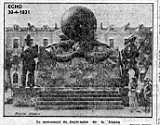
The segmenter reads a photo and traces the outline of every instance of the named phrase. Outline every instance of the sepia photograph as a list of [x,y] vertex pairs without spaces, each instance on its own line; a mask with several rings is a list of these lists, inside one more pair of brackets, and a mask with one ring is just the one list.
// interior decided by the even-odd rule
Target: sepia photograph
[[106,117],[131,118],[153,118],[153,41],[154,12],[152,3],[12,3],[6,2],[4,5],[4,58],[3,109],[3,115],[10,117],[14,116],[19,117],[28,117],[32,116],[39,117]]

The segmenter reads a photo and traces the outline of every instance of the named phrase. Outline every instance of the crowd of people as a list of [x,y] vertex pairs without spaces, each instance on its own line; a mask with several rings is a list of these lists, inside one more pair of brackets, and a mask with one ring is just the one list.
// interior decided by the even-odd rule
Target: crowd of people
[[142,89],[139,89],[139,85],[137,84],[143,84],[141,83],[142,81],[138,81],[136,77],[132,77],[130,80],[129,87],[128,86],[129,92],[128,94],[129,100],[130,111],[132,112],[137,111],[135,112],[140,112],[139,108],[137,107],[142,106],[144,106],[144,111],[148,113],[150,112],[151,103],[152,97],[152,81],[148,78],[147,78],[142,82],[145,82],[144,83],[141,88]]
[[123,86],[128,86],[129,93],[128,91],[128,93],[130,110],[132,112],[136,111],[140,111],[138,108],[138,106],[144,106],[145,108],[145,112],[150,112],[151,103],[152,91],[152,83],[151,78],[147,77],[146,76],[147,72],[149,68],[152,64],[152,60],[151,55],[152,57],[151,39],[151,35],[150,33],[146,35],[146,36],[143,41],[138,41],[138,45],[137,42],[137,37],[133,35],[125,42],[125,48],[123,49],[121,53],[122,55],[121,68],[122,66],[122,77],[124,77],[123,83],[126,84]]

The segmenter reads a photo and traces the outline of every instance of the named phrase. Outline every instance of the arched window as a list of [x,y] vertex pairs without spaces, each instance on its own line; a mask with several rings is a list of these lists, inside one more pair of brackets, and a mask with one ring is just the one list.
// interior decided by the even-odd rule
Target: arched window
[[15,73],[13,75],[13,84],[18,84],[18,75],[19,74]]
[[28,74],[28,82],[27,80],[28,84],[33,84],[34,79],[33,74],[29,73]]

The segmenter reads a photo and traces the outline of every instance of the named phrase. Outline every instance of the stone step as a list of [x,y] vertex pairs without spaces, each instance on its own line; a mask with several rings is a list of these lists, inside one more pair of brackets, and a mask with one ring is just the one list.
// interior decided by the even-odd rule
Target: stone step
[[119,109],[123,108],[121,97],[118,91],[116,90],[109,89],[109,90],[91,88],[93,89],[72,89],[66,88],[68,89],[56,88],[46,88],[42,90],[36,95],[38,95],[36,101],[36,106],[34,106],[38,109],[79,109]]
[[[110,85],[112,84],[107,85],[109,84],[107,83],[105,84],[96,84],[88,85],[84,84],[76,85],[77,84],[73,85],[75,84],[70,85],[66,84],[68,85],[65,85],[65,87],[72,87],[70,88],[74,87],[78,87],[76,88],[81,87],[87,87],[85,88],[90,87],[96,87],[94,88],[98,87],[96,88],[100,87],[104,88],[104,87],[108,88],[106,87],[114,87]],[[115,87],[119,87],[119,85],[117,83]]]
[[81,109],[86,110],[91,109],[89,110],[94,109],[104,109],[108,110],[115,109],[122,109],[125,107],[122,105],[36,105],[35,108],[38,109],[42,109],[40,110],[47,109],[62,110],[83,110]]
[[38,95],[40,95],[40,97],[52,97],[57,96],[55,97],[61,96],[65,97],[74,96],[78,97],[81,96],[88,96],[86,97],[92,96],[90,97],[94,96],[92,97],[99,96],[110,96],[108,97],[113,96],[120,96],[118,91],[111,91],[107,90],[109,91],[97,90],[58,90],[52,91],[54,90],[50,91],[49,90],[47,91],[40,91]]
[[86,94],[80,93],[82,94],[75,93],[77,94],[73,93],[60,93],[62,94],[56,93],[39,93],[38,96],[41,97],[85,97],[83,96],[88,97],[120,97],[120,94],[112,93],[92,93],[94,94],[90,93]]
[[55,91],[56,90],[59,90],[70,91],[68,90],[73,91],[78,91],[76,90],[80,91],[78,90],[83,91],[118,91],[117,88],[109,87],[90,87],[86,86],[88,87],[38,87],[42,90],[48,90],[46,91],[53,90]]
[[37,101],[36,104],[39,105],[121,105],[122,103],[122,101]]
[[74,97],[64,97],[66,98],[62,97],[39,97],[38,96],[37,101],[121,101],[121,97],[78,97],[80,98]]
[[102,95],[100,94],[104,95],[102,94],[111,95],[113,94],[114,95],[120,94],[116,92],[41,92],[38,94],[51,94],[64,95],[69,95],[76,94],[85,95],[89,95],[87,94],[92,95],[93,93],[93,95],[97,94]]
[[88,89],[83,90],[79,89],[80,90],[67,90],[69,89],[64,90],[66,89],[62,90],[51,89],[47,89],[43,91],[40,92],[51,93],[76,93],[80,94],[83,93],[81,94],[85,93],[83,94],[90,93],[114,93],[118,94],[120,92],[113,90],[86,90]]

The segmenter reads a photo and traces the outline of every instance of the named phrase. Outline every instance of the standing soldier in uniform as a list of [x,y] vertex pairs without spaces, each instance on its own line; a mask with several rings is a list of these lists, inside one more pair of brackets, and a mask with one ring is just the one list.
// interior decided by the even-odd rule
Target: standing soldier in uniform
[[22,60],[23,64],[22,73],[22,86],[25,87],[26,85],[26,81],[27,71],[28,73],[28,82],[27,80],[28,85],[26,86],[33,87],[34,85],[34,75],[35,67],[36,63],[35,65],[35,60],[34,60],[38,55],[38,46],[36,46],[32,47],[33,41],[33,39],[31,39],[31,35],[29,33],[26,37],[25,42],[25,46],[21,55]]

